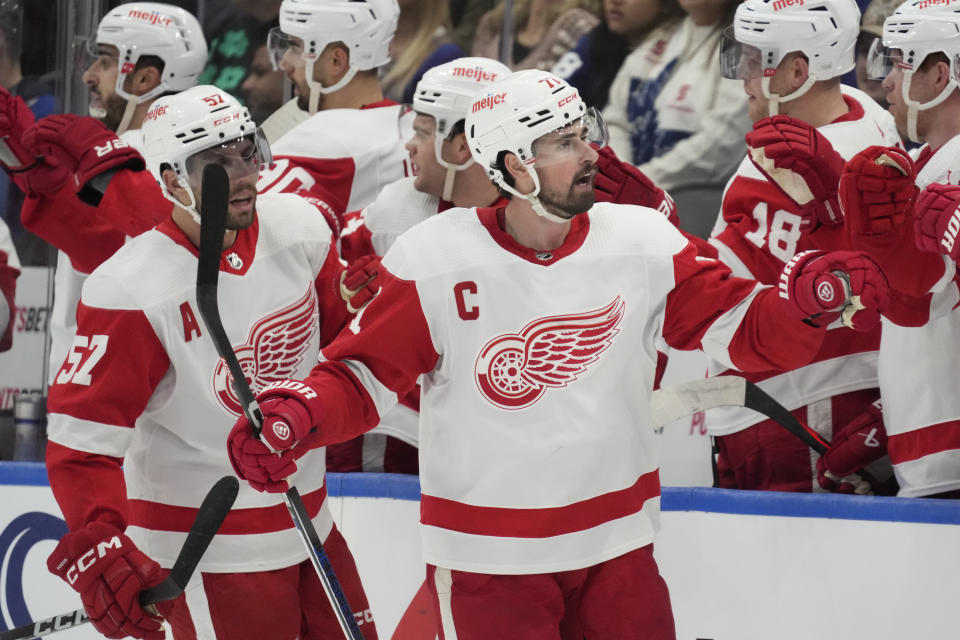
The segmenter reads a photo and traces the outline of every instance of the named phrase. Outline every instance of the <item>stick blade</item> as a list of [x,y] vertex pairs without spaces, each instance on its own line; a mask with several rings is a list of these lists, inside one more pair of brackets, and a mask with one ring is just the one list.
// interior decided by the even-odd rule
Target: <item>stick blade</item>
[[239,490],[239,480],[233,476],[225,476],[215,483],[202,502],[196,517],[171,571],[170,575],[160,584],[140,593],[140,604],[150,604],[175,598],[183,591],[205,552],[233,505]]
[[653,392],[651,406],[654,422],[657,427],[666,425],[686,416],[720,406],[744,406],[747,380],[738,376],[718,376],[677,384],[662,388]]

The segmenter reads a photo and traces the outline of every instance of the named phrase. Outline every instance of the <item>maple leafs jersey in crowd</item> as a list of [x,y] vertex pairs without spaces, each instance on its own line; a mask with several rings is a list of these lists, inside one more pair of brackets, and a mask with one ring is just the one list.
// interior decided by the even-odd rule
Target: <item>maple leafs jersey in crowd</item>
[[[66,357],[76,330],[76,310],[85,278],[129,239],[153,227],[172,212],[172,203],[164,198],[154,177],[147,171],[119,169],[113,175],[99,202],[94,205],[83,201],[76,195],[76,188],[70,180],[59,191],[49,194],[29,195],[24,202],[20,216],[24,227],[59,249],[54,283],[55,295],[50,319],[51,349],[49,360],[50,372],[56,372]],[[139,130],[129,130],[120,137],[127,144],[139,150],[143,147],[142,134]]]
[[[170,218],[154,229],[130,241],[87,279],[78,313],[78,332],[71,351],[50,388],[48,470],[52,487],[71,531],[101,517],[124,529],[145,553],[170,568],[206,491],[222,476],[234,474],[223,443],[241,411],[223,364],[197,310],[195,291],[197,250]],[[329,230],[311,206],[295,195],[258,196],[256,223],[238,233],[236,242],[223,252],[218,296],[224,328],[255,393],[274,380],[304,376],[316,362],[320,347],[342,327],[348,315],[338,290],[341,267]],[[259,493],[243,482],[235,506],[201,562],[200,570],[218,572],[259,571],[294,565],[306,557],[280,495]],[[322,538],[333,524],[325,504],[324,451],[309,452],[294,479]]]
[[798,322],[787,327],[790,339],[773,343],[756,338],[786,328],[787,310],[775,290],[733,277],[721,262],[697,255],[694,247],[660,213],[640,207],[600,203],[574,219],[564,244],[553,251],[536,251],[520,246],[503,229],[503,208],[453,209],[428,219],[399,237],[383,260],[381,292],[322,353],[326,357],[305,380],[324,398],[324,418],[318,428],[322,442],[340,442],[371,428],[419,380],[422,389],[420,431],[421,516],[425,561],[438,566],[472,572],[518,574],[559,571],[590,566],[650,543],[658,526],[660,485],[650,403],[659,341],[683,349],[705,348],[715,359],[752,370],[797,366],[815,353],[823,332]]
[[[774,284],[779,280],[782,268],[797,253],[811,249],[836,249],[848,248],[842,225],[820,227],[812,233],[802,232],[799,207],[757,169],[748,157],[744,157],[736,173],[727,184],[722,200],[721,211],[709,241],[735,275]],[[827,333],[821,349],[812,362],[795,370],[759,372],[745,375],[790,410],[848,392],[877,387],[877,351],[880,335],[880,326],[870,332],[854,332],[836,322]],[[850,112],[818,130],[841,156],[848,159],[870,145],[899,146],[900,142],[892,116],[861,91],[840,85]],[[761,414],[741,408],[726,407],[710,411],[707,427],[713,436],[734,433],[765,420]],[[728,367],[711,362],[710,375],[721,375]],[[828,420],[822,425],[828,438],[833,434]]]
[[[960,396],[957,392],[957,355],[960,351],[960,310],[956,266],[951,259],[944,258],[947,268],[932,288],[928,321],[920,327],[901,327],[883,318],[879,358],[879,374],[885,424],[888,435],[887,447],[900,488],[898,495],[908,497],[923,496],[960,489]],[[957,184],[960,180],[960,136],[956,136],[935,151],[925,146],[913,152],[918,168],[916,184],[921,189],[934,182]],[[922,261],[916,260],[913,270],[918,270]]]
[[333,109],[318,112],[288,132],[272,145],[274,164],[262,172],[257,187],[259,192],[273,192],[312,191],[316,185],[323,189],[322,198],[330,202],[340,215],[335,233],[339,235],[343,224],[342,212],[360,210],[373,201],[382,188],[408,174],[408,155],[400,138],[399,121],[400,107],[393,102],[384,101],[358,109]]

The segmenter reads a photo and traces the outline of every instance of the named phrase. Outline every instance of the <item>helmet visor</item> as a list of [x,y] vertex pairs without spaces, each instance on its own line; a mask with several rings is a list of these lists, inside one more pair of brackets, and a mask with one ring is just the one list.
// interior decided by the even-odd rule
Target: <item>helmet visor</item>
[[417,127],[415,127],[415,121],[418,115],[427,115],[416,112],[410,104],[401,104],[398,111],[397,122],[397,128],[399,137],[402,143],[407,144],[417,133]]
[[225,168],[231,181],[253,176],[254,180],[262,168],[272,162],[272,155],[267,141],[259,127],[254,133],[227,141],[197,152],[187,157],[185,164],[188,181],[195,185],[200,185],[203,169],[207,164],[216,163]]
[[582,117],[564,126],[549,132],[536,139],[532,146],[534,157],[526,162],[540,168],[566,162],[582,153],[587,145],[596,151],[607,145],[609,138],[607,127],[601,115],[595,108],[591,107]]
[[268,33],[267,44],[268,53],[274,70],[279,70],[281,61],[288,52],[292,59],[296,60],[299,65],[304,51],[302,40],[289,35],[283,32],[280,27],[271,27]]
[[118,67],[119,56],[116,47],[99,44],[91,37],[75,37],[72,45],[74,60],[74,68],[77,74],[81,76],[92,68],[102,72],[109,71]]
[[722,34],[719,54],[720,58],[720,67],[722,78],[747,81],[763,75],[762,64],[762,54],[760,49],[752,45],[740,43],[735,39],[733,27],[727,27]]
[[869,78],[875,80],[882,80],[886,78],[902,58],[900,49],[897,49],[884,46],[880,38],[875,38],[871,44],[868,52],[866,69]]

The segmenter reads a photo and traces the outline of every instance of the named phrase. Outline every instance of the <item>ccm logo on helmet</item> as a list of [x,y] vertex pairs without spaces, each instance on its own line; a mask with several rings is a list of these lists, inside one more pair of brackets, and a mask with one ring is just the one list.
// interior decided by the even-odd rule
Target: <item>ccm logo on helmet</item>
[[558,107],[562,107],[567,104],[575,100],[577,96],[577,93],[571,93],[558,101]]
[[472,110],[474,113],[483,109],[492,108],[496,105],[503,103],[507,92],[504,92],[499,94],[486,96],[479,100],[473,103]]
[[90,549],[81,556],[74,565],[69,568],[66,573],[67,580],[72,586],[78,580],[79,574],[87,570],[92,567],[96,560],[105,556],[108,549],[122,549],[122,544],[119,536],[114,536],[108,540],[99,542],[96,546]]
[[498,75],[493,72],[485,72],[482,67],[478,66],[473,68],[454,67],[452,74],[455,77],[459,77],[472,78],[478,82],[487,81],[494,81]]
[[238,112],[227,116],[223,118],[218,119],[213,122],[213,126],[218,126],[224,124],[233,120],[237,120],[241,119],[241,114]]
[[923,0],[922,2],[918,3],[917,8],[922,9],[933,6],[944,5],[949,5],[954,0]]
[[804,0],[776,0],[772,3],[772,7],[774,11],[778,11],[785,8],[792,6],[804,6]]
[[137,10],[130,10],[127,15],[131,19],[139,20],[147,22],[151,24],[158,24],[165,27],[171,24],[172,20],[156,11],[148,12]]

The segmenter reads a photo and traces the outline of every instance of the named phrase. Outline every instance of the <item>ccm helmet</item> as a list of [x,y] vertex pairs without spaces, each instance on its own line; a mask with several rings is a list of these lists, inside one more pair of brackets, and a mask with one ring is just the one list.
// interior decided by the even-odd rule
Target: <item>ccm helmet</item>
[[[177,94],[161,97],[151,105],[143,123],[144,155],[147,167],[159,183],[165,197],[188,211],[199,224],[200,216],[196,209],[196,197],[190,183],[199,184],[204,162],[199,162],[199,154],[203,153],[205,158],[218,156],[231,177],[257,174],[261,166],[272,162],[268,144],[247,110],[237,99],[215,86],[199,85]],[[171,169],[176,173],[179,185],[187,191],[190,199],[189,205],[182,203],[167,190],[161,174],[166,169]]]
[[[279,68],[280,59],[289,48],[298,53],[305,61],[306,80],[311,90],[309,113],[316,113],[320,93],[325,94],[339,90],[349,82],[359,70],[375,69],[390,61],[389,46],[397,26],[400,11],[397,0],[282,0],[279,18],[280,25],[271,29],[268,39],[268,47],[275,68]],[[342,42],[349,50],[350,67],[342,79],[326,88],[313,77],[314,62],[330,43]]]
[[[746,0],[737,7],[733,24],[724,31],[721,47],[721,72],[724,78],[747,80],[762,75],[762,90],[770,102],[770,116],[779,112],[779,103],[795,99],[806,93],[815,82],[841,76],[855,67],[855,47],[859,30],[860,12],[855,0]],[[785,96],[771,93],[769,88],[770,78],[786,55],[793,52],[801,52],[808,60],[809,74],[805,83],[795,91]]]
[[[207,62],[207,46],[199,23],[193,15],[181,8],[167,4],[148,2],[131,2],[110,10],[99,24],[95,42],[89,39],[81,41],[88,57],[97,58],[102,52],[101,47],[112,44],[118,51],[116,94],[127,100],[127,107],[117,133],[122,133],[126,130],[136,105],[166,93],[183,91],[195,85]],[[134,70],[141,57],[146,55],[156,56],[163,60],[164,64],[160,82],[155,88],[140,96],[132,95],[123,89],[125,81]],[[102,117],[103,113],[90,113],[95,117]]]
[[[939,2],[935,0],[909,0],[897,8],[895,12],[884,21],[882,38],[873,41],[868,58],[868,74],[875,79],[885,78],[895,66],[902,71],[901,93],[907,109],[908,137],[915,142],[919,142],[917,128],[918,111],[929,109],[941,103],[957,88],[960,75],[960,8],[949,2]],[[946,56],[950,69],[949,80],[941,93],[924,104],[910,99],[910,87],[913,74],[930,54],[939,52]]]
[[447,170],[442,197],[446,200],[451,200],[455,175],[473,164],[473,157],[458,166],[442,159],[442,143],[450,137],[456,124],[464,120],[473,102],[474,95],[488,84],[509,76],[512,72],[507,66],[495,60],[479,57],[463,57],[429,69],[417,84],[413,99],[412,109],[420,114],[432,116],[436,123],[434,141],[436,161]]
[[[488,173],[492,181],[505,191],[528,200],[537,214],[556,222],[568,221],[547,211],[537,197],[540,191],[539,176],[531,167],[544,165],[562,157],[551,153],[537,157],[536,141],[549,133],[574,125],[583,125],[583,139],[597,150],[607,144],[608,136],[604,121],[596,110],[585,105],[577,90],[555,74],[540,70],[523,70],[490,84],[475,96],[465,122],[467,140],[474,158]],[[528,194],[520,193],[506,181],[501,163],[502,154],[515,153],[534,182],[534,189]]]

